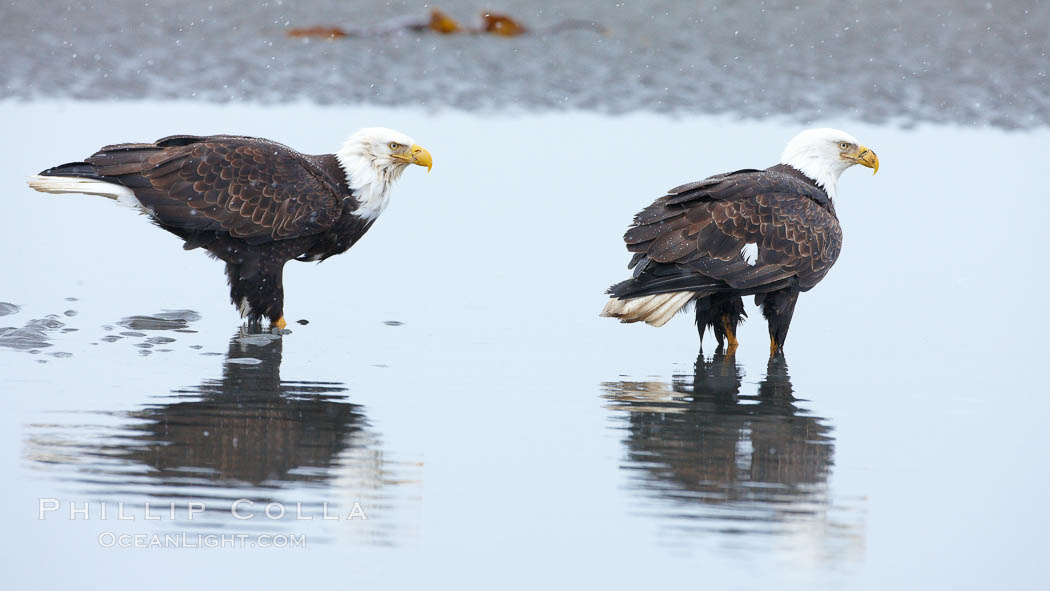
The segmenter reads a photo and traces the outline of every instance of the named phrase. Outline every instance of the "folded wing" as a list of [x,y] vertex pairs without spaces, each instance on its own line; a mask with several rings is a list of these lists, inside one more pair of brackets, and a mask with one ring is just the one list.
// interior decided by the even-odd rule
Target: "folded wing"
[[332,178],[309,157],[280,144],[257,138],[233,136],[172,136],[150,144],[122,144],[105,147],[87,160],[101,179],[129,187],[140,203],[160,224],[188,230],[208,230],[223,231],[254,244],[314,234],[329,228],[342,211],[339,181]]
[[630,265],[635,277],[610,288],[610,294],[621,298],[682,291],[746,294],[763,293],[779,289],[797,280],[801,289],[809,289],[823,278],[837,257],[841,246],[841,230],[830,201],[819,187],[789,174],[777,171],[744,170],[714,177],[673,189],[637,215],[634,224],[623,236],[629,251],[636,253]]

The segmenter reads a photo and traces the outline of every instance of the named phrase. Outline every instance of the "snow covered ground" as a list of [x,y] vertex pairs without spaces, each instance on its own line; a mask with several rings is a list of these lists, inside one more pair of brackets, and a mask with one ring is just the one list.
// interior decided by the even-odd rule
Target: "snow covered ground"
[[[164,99],[270,103],[302,100],[319,103],[466,109],[583,110],[612,113],[640,111],[688,114],[736,114],[751,118],[782,116],[808,123],[843,116],[870,122],[936,122],[1020,129],[1050,123],[1050,3],[943,0],[874,4],[861,0],[766,0],[762,2],[647,0],[598,2],[445,0],[434,5],[395,0],[368,2],[342,0],[286,1],[182,0],[175,2],[101,0],[87,3],[9,2],[2,9],[5,34],[0,37],[0,98]],[[433,6],[465,24],[472,24],[484,9],[509,14],[537,32],[514,38],[409,33],[331,41],[286,38],[288,28],[319,26],[353,29],[402,18],[426,19]],[[569,20],[596,21],[608,31],[603,35],[588,29],[543,34],[542,28]]]

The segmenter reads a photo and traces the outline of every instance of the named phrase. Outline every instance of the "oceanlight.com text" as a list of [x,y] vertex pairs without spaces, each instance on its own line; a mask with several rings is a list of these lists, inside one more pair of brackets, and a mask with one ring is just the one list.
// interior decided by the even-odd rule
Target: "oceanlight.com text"
[[107,532],[98,534],[98,545],[104,548],[183,549],[203,548],[207,549],[224,548],[242,549],[247,548],[306,548],[306,536],[302,534],[260,534],[256,535],[244,534],[137,534]]

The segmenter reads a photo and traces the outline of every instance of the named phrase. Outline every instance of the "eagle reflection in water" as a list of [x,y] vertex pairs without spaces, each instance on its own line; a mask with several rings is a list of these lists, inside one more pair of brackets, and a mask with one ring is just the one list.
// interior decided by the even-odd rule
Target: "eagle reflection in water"
[[625,432],[626,455],[622,467],[630,473],[628,487],[638,497],[633,509],[640,513],[665,517],[673,530],[706,531],[728,534],[763,534],[792,532],[800,522],[807,525],[825,520],[829,502],[827,481],[834,451],[830,425],[797,406],[783,353],[772,356],[755,394],[742,393],[743,371],[732,356],[718,352],[707,360],[700,353],[692,376],[674,376],[671,382],[620,382],[603,384],[608,407],[619,412],[615,418]]
[[207,504],[207,512],[194,518],[194,527],[274,528],[278,523],[266,518],[239,523],[230,517],[232,501],[243,498],[255,503],[251,513],[261,514],[266,503],[281,503],[293,519],[299,503],[314,520],[297,522],[301,525],[320,524],[325,511],[344,519],[355,502],[367,512],[367,524],[352,528],[375,543],[390,544],[393,533],[386,524],[383,512],[400,502],[402,485],[418,482],[403,472],[415,464],[385,459],[381,440],[365,418],[364,407],[346,401],[346,387],[336,382],[281,380],[282,335],[239,332],[232,337],[220,379],[208,379],[132,411],[88,413],[117,420],[102,419],[103,425],[84,424],[84,413],[76,413],[78,424],[30,425],[26,455],[54,477],[78,488],[83,497],[141,508],[148,501],[165,511],[169,501],[177,502],[180,517],[188,500]]
[[174,391],[174,398],[186,400],[150,405],[127,415],[137,420],[130,444],[114,451],[116,456],[153,467],[153,479],[196,477],[212,480],[237,481],[249,484],[328,480],[340,454],[351,447],[370,448],[377,442],[368,429],[362,406],[344,402],[346,388],[338,382],[281,381],[280,373],[283,342],[281,336],[267,333],[238,333],[231,339],[221,378],[204,381],[198,386]]

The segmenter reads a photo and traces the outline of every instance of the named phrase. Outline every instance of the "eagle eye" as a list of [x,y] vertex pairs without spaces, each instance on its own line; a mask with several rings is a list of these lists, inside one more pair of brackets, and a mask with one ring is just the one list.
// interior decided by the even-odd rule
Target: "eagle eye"
[[840,141],[839,146],[841,150],[846,150],[849,148],[850,144],[847,142],[841,142]]
[[402,147],[399,143],[395,142],[390,142],[388,147],[392,150],[397,150]]

